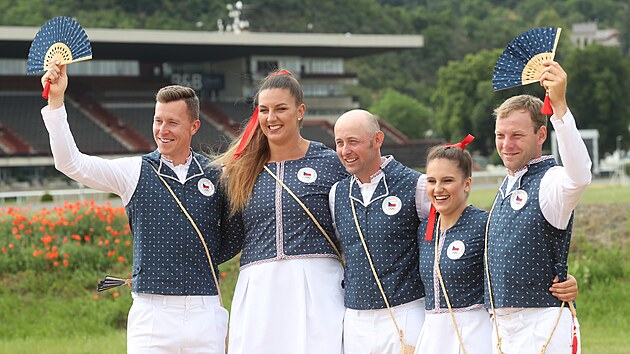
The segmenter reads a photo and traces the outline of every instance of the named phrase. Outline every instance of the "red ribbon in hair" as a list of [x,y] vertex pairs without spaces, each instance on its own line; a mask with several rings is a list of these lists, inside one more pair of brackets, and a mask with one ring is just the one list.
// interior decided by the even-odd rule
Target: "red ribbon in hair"
[[242,155],[245,149],[251,140],[255,132],[258,125],[258,117],[259,109],[257,105],[247,125],[244,133],[240,141],[236,151],[231,161],[232,163],[236,159]]
[[[428,220],[424,241],[432,241],[433,237],[433,234],[435,226],[436,215],[437,211],[433,205],[431,205]],[[472,142],[475,138],[469,133],[461,142],[454,144],[448,143],[443,146],[451,146],[461,148],[463,151],[467,145]]]
[[461,148],[462,150],[466,149],[464,148],[476,138],[470,134],[468,134],[461,142],[454,144],[447,143],[445,146],[452,146]]
[[[251,140],[255,132],[258,125],[258,117],[259,109],[257,105],[245,129],[245,131],[240,141],[236,151],[231,161],[232,162],[236,159],[243,155],[245,149]],[[269,75],[272,77],[279,75],[283,75],[292,76],[291,72],[287,70],[281,69]]]
[[283,69],[282,69],[270,74],[270,77],[273,77],[279,75],[283,75],[292,76],[292,73],[290,71]]

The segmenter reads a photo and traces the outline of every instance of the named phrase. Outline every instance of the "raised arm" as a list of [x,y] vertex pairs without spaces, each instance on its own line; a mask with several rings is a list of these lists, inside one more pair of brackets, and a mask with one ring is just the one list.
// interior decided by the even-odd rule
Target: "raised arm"
[[78,149],[68,123],[64,102],[64,98],[68,83],[68,79],[65,66],[58,66],[54,64],[43,76],[41,80],[42,85],[51,82],[48,101],[49,105],[41,110],[44,123],[49,134],[51,148],[56,168],[70,178],[91,188],[120,195],[125,205],[130,200],[139,179],[141,163],[141,157],[124,158],[109,160],[81,153]]
[[592,164],[585,145],[577,129],[574,117],[568,108],[566,99],[567,75],[559,64],[552,61],[548,61],[541,77],[541,84],[548,89],[554,113],[550,120],[554,127],[558,141],[559,151],[563,166],[550,169],[541,181],[540,196],[541,209],[546,219],[555,227],[561,229],[566,229],[573,210],[576,206],[583,192],[592,179],[590,169]]

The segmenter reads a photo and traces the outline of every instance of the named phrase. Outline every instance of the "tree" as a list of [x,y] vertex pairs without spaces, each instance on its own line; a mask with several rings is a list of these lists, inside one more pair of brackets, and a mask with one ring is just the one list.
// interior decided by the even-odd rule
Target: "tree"
[[615,151],[616,137],[622,135],[625,142],[629,140],[630,136],[628,129],[630,122],[630,84],[627,80],[630,76],[630,59],[622,55],[618,48],[594,45],[581,49],[576,49],[569,54],[563,65],[569,79],[569,85],[567,95],[567,100],[580,129],[599,129],[599,135],[600,151],[605,152]]
[[501,54],[503,50],[483,50],[476,54],[469,54],[459,61],[451,61],[446,67],[442,67],[438,73],[438,83],[432,99],[436,113],[436,127],[439,135],[450,141],[459,141],[469,133],[476,137],[473,149],[478,150],[486,156],[494,150],[494,135],[493,131],[494,121],[492,115],[493,109],[507,97],[515,93],[502,91],[497,93],[493,92],[491,83],[494,64]]
[[382,96],[369,109],[372,113],[378,116],[394,126],[411,139],[420,139],[425,138],[425,134],[432,128],[430,122],[434,115],[432,110],[411,97],[403,94],[395,90],[389,88],[382,91]]

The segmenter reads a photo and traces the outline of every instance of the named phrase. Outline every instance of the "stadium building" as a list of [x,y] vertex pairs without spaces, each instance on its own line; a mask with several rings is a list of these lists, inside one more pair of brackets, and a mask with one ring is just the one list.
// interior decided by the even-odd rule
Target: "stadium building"
[[[79,148],[84,153],[106,157],[113,157],[142,154],[155,149],[151,128],[156,92],[160,87],[173,83],[189,86],[197,91],[201,100],[201,130],[194,136],[193,149],[206,152],[222,150],[237,133],[242,123],[248,120],[252,111],[251,100],[259,80],[278,67],[293,71],[303,87],[307,107],[303,135],[307,139],[320,141],[334,148],[333,122],[342,113],[359,105],[348,93],[347,88],[358,85],[357,75],[346,71],[344,64],[347,59],[385,52],[419,48],[423,46],[423,37],[419,35],[377,35],[226,32],[114,29],[87,28],[94,60],[76,63],[68,66],[70,80],[66,101],[70,125]],[[39,28],[29,27],[0,26],[0,200],[17,192],[35,195],[57,188],[76,188],[76,184],[54,170],[47,134],[39,111],[46,103],[41,97],[39,76],[26,76],[26,61],[31,43]],[[428,143],[413,142],[394,128],[381,120],[386,137],[383,154],[391,153],[409,166],[420,166]]]

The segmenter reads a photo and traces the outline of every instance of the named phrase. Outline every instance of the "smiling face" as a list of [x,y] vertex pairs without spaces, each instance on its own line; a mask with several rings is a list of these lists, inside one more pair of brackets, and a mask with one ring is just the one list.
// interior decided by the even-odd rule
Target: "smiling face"
[[179,164],[183,164],[190,153],[190,146],[193,135],[198,131],[200,124],[200,120],[191,118],[186,103],[183,99],[166,103],[156,102],[153,124],[153,135],[159,151],[164,157],[172,161],[175,165]]
[[429,161],[426,168],[427,182],[427,194],[432,204],[439,213],[443,216],[450,216],[459,215],[466,206],[467,196],[470,190],[472,179],[469,177],[465,177],[464,173],[458,166],[456,161],[443,158],[437,158]]
[[524,167],[531,160],[541,156],[542,152],[542,146],[546,138],[546,126],[541,126],[537,131],[531,119],[530,113],[524,110],[517,110],[510,112],[507,116],[496,120],[495,139],[497,150],[505,166],[508,170],[510,175],[514,175],[514,171]]
[[258,107],[259,109],[258,120],[261,130],[268,140],[270,145],[283,145],[300,137],[300,122],[303,118],[306,108],[304,104],[297,104],[289,89],[275,88],[262,90],[258,95]]
[[378,124],[373,122],[374,118],[367,111],[355,110],[346,113],[337,120],[334,130],[337,155],[348,172],[356,176],[361,182],[365,183],[370,182],[370,176],[379,170],[381,162],[380,148],[382,144],[384,135],[378,128]]

